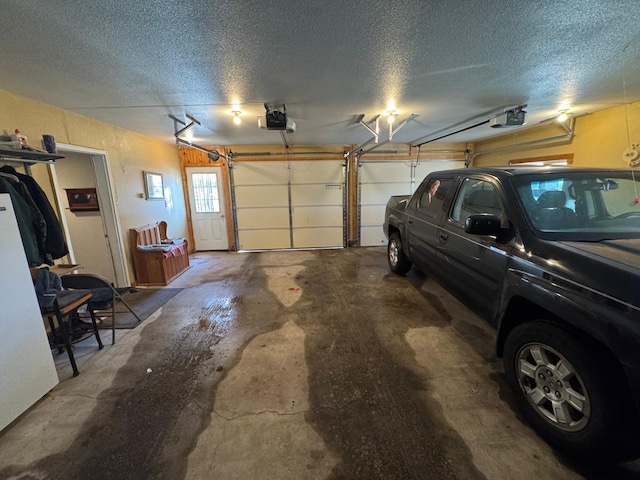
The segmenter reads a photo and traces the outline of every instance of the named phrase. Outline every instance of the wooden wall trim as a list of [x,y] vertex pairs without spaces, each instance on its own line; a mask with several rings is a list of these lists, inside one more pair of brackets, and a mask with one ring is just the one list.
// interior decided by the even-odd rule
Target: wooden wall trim
[[567,154],[549,155],[546,156],[532,157],[512,160],[508,163],[512,165],[540,162],[548,162],[560,160],[566,160],[569,165],[573,164],[574,154],[572,153],[565,153]]

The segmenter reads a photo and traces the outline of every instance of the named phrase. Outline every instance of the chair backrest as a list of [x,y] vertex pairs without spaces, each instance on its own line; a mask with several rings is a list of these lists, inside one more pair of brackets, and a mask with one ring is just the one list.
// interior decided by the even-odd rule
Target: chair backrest
[[107,288],[111,288],[112,286],[110,282],[102,277],[92,274],[86,274],[80,273],[78,274],[70,274],[61,276],[62,286],[69,289],[86,289]]
[[114,305],[117,293],[113,285],[106,279],[97,275],[91,274],[70,274],[61,276],[62,286],[66,289],[84,289],[91,290],[92,297],[89,303],[93,307],[100,309],[110,308]]
[[[152,245],[156,245],[161,243],[162,237],[159,223],[157,222],[154,224],[150,224],[140,227],[130,229],[131,241],[132,248],[135,249],[139,246]],[[164,228],[166,234],[166,222]]]

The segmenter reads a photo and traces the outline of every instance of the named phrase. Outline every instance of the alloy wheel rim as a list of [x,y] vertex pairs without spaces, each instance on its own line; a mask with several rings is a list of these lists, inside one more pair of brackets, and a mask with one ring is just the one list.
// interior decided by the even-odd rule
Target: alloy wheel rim
[[540,343],[529,343],[520,348],[515,360],[515,369],[519,385],[533,409],[544,419],[553,426],[564,431],[576,432],[585,428],[589,421],[591,413],[591,402],[584,382],[577,371],[565,357],[550,346]]
[[396,242],[391,240],[390,244],[389,253],[389,258],[392,265],[397,265],[398,259],[398,246]]

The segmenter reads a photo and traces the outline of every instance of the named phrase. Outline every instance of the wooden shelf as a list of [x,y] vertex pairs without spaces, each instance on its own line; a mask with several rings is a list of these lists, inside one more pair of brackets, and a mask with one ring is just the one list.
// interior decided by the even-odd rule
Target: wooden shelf
[[43,152],[39,152],[27,150],[3,149],[0,148],[0,157],[7,157],[14,158],[18,160],[22,159],[23,160],[39,162],[47,162],[51,163],[58,159],[64,158],[64,156]]

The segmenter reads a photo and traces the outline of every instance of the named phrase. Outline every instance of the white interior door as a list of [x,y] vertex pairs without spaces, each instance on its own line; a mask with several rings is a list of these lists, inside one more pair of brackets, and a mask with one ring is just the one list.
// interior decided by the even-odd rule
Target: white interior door
[[221,167],[186,167],[190,206],[195,245],[195,250],[228,250],[229,244],[226,223],[225,203],[223,198],[222,177]]

